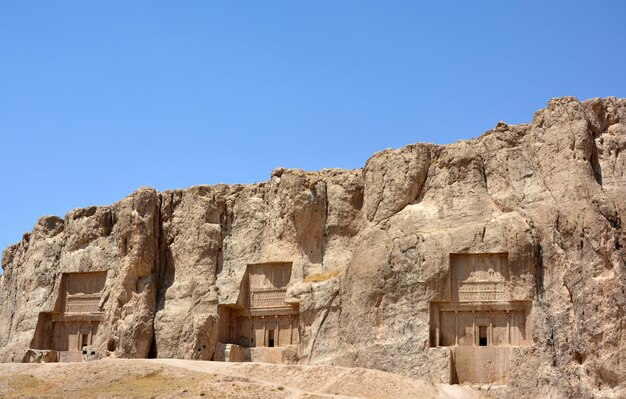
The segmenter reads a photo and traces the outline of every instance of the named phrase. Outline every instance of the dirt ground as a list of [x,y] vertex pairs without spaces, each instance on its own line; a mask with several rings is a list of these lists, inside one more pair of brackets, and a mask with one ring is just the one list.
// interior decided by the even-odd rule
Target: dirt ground
[[467,399],[480,398],[479,392],[468,387],[455,385],[435,384],[386,372],[357,368],[348,368],[329,366],[298,366],[252,363],[231,363],[168,359],[132,360],[107,359],[97,361],[77,363],[21,364],[0,364],[0,397],[5,398],[259,398],[386,398],[444,398]]

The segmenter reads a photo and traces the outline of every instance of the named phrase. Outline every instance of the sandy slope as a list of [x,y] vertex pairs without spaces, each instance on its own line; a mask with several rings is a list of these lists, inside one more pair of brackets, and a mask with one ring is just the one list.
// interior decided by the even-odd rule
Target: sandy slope
[[454,398],[480,398],[477,392],[468,387],[435,384],[394,374],[373,370],[327,366],[294,366],[252,363],[227,363],[170,359],[136,360],[108,359],[94,362],[57,364],[0,364],[0,397],[5,398],[226,398]]

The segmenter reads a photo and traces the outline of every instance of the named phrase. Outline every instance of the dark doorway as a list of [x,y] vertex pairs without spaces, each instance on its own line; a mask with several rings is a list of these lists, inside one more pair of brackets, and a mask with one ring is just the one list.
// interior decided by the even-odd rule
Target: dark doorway
[[274,347],[274,330],[269,330],[268,335],[268,347]]
[[86,348],[88,345],[88,334],[81,334],[81,349],[83,354],[87,354],[87,352]]
[[486,346],[488,345],[487,338],[487,327],[485,326],[479,326],[479,346]]

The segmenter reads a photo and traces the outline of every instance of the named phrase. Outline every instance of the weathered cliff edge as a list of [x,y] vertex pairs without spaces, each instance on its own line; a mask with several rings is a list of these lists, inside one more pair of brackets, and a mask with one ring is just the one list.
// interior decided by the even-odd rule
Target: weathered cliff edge
[[547,108],[536,112],[531,124],[509,126],[501,123],[478,138],[449,145],[418,144],[374,154],[362,170],[323,170],[317,173],[277,168],[269,181],[257,184],[202,186],[163,192],[144,187],[114,205],[73,210],[63,218],[44,216],[23,239],[3,252],[0,282],[0,361],[22,361],[33,337],[39,313],[54,308],[62,272],[109,270],[101,304],[104,314],[95,344],[99,353],[120,357],[165,357],[211,359],[215,350],[218,318],[217,304],[235,303],[247,264],[293,261],[288,300],[299,301],[300,327],[299,363],[368,367],[438,381],[447,379],[449,358],[429,342],[429,302],[445,296],[451,253],[508,253],[514,299],[532,301],[532,344],[512,352],[507,396],[593,397],[626,394],[626,294],[625,229],[620,218],[626,213],[626,99],[593,99],[582,102],[568,97],[551,100]]

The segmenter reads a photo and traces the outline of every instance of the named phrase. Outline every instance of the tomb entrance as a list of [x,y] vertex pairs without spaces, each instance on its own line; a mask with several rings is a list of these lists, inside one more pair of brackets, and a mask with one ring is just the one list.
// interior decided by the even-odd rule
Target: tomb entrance
[[532,343],[529,319],[531,302],[512,300],[511,293],[508,257],[507,253],[490,253],[486,254],[450,254],[449,291],[449,300],[434,301],[430,303],[430,347],[450,347],[452,360],[451,383],[504,383],[508,380],[510,352],[512,347],[527,346]]
[[299,315],[297,303],[289,303],[285,301],[287,287],[291,277],[291,263],[268,263],[262,264],[249,265],[242,281],[238,304],[219,306],[219,317],[220,321],[218,339],[221,344],[232,344],[247,348],[279,348],[299,344]]
[[53,311],[40,313],[34,337],[31,343],[31,349],[45,350],[57,352],[59,361],[81,361],[83,354],[92,354],[90,348],[94,341],[103,313],[99,306],[102,292],[105,284],[107,272],[103,271],[91,272],[62,273],[58,297]]

